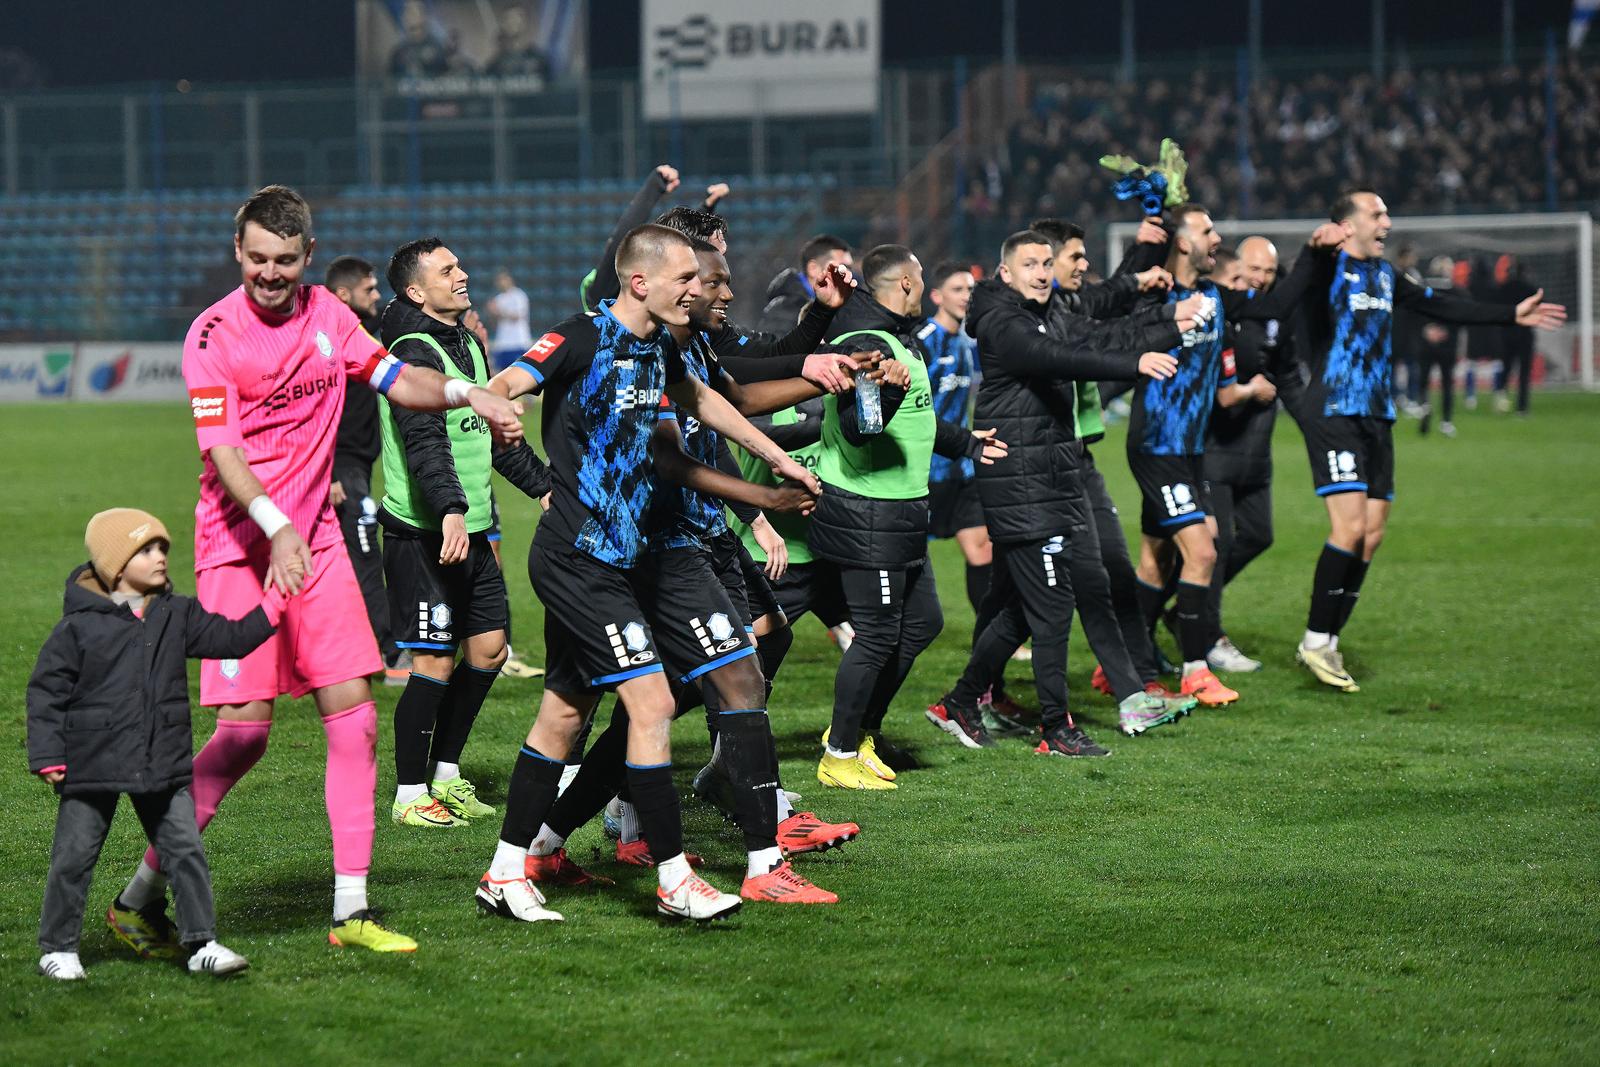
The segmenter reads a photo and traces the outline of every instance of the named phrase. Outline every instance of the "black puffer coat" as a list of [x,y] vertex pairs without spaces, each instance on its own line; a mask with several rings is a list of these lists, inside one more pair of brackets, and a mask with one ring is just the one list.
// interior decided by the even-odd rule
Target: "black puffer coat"
[[813,294],[802,272],[793,268],[787,268],[772,279],[765,294],[765,302],[758,324],[760,332],[783,335],[794,329]]
[[88,563],[75,569],[66,584],[63,617],[44,644],[27,688],[27,746],[31,771],[66,765],[66,777],[58,788],[61,793],[116,792],[144,793],[178,787],[191,781],[193,748],[186,658],[243,658],[272,635],[274,626],[260,606],[238,621],[205,611],[196,600],[166,591],[146,598],[142,620],[109,596]]
[[[1272,480],[1271,444],[1278,403],[1262,404],[1252,400],[1230,408],[1215,404],[1208,424],[1203,465],[1208,480],[1238,485],[1265,485]],[[1274,319],[1265,321],[1251,320],[1229,325],[1227,336],[1235,355],[1237,381],[1246,383],[1257,374],[1264,374],[1278,387],[1278,397],[1293,416],[1305,391],[1293,343],[1293,321]]]
[[1140,314],[1108,319],[1092,318],[1077,294],[1057,289],[1048,303],[1048,329],[1051,337],[1071,348],[1090,348],[1104,352],[1141,354],[1148,351],[1168,351],[1181,343],[1182,335],[1172,316],[1173,304],[1149,304],[1141,306]]
[[1068,346],[1046,335],[1047,305],[1029,301],[998,280],[986,279],[974,291],[967,324],[977,341],[983,374],[975,402],[974,429],[994,428],[1010,450],[1006,458],[976,468],[978,486],[991,539],[1002,542],[1026,542],[1068,533],[1090,521],[1079,470],[1084,446],[1076,437],[1074,380],[1135,377],[1139,353],[1112,353]]

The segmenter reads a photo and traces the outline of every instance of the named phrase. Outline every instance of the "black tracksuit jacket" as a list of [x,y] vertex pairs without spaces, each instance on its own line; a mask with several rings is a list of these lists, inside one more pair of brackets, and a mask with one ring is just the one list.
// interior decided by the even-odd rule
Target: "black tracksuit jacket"
[[1136,377],[1139,351],[1119,353],[1066,345],[1048,335],[1048,305],[1029,301],[996,279],[985,279],[975,288],[966,326],[976,338],[984,374],[975,400],[974,429],[994,428],[1010,450],[1005,458],[977,468],[977,482],[991,539],[1001,542],[1027,542],[1064,534],[1091,521],[1080,474],[1083,446],[1076,436],[1074,382]]

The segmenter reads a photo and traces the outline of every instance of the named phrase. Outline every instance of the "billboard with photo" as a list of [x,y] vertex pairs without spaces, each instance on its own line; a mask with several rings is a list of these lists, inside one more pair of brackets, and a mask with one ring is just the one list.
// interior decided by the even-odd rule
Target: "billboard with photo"
[[365,82],[386,86],[397,95],[425,99],[496,95],[530,95],[583,73],[587,66],[584,0],[359,0],[357,8],[357,70]]

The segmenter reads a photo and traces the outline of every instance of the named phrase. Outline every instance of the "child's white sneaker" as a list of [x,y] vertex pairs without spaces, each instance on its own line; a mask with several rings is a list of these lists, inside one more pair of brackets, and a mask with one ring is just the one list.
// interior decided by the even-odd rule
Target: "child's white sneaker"
[[218,977],[223,977],[244,971],[250,966],[247,959],[224,946],[217,941],[213,940],[208,942],[192,954],[188,961],[188,970],[192,973],[208,973]]
[[42,975],[56,980],[67,981],[85,979],[86,973],[77,954],[73,952],[52,952],[42,955],[38,965],[38,970]]

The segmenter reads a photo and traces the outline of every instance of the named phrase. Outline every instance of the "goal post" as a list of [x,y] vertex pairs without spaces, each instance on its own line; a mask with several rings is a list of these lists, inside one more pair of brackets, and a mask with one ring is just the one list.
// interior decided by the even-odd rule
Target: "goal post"
[[[1396,220],[1387,244],[1391,261],[1407,244],[1418,252],[1418,269],[1432,284],[1450,283],[1429,267],[1442,256],[1452,261],[1472,260],[1491,268],[1498,255],[1516,255],[1528,281],[1544,289],[1547,299],[1567,306],[1570,320],[1561,330],[1536,335],[1536,351],[1545,355],[1546,384],[1579,384],[1588,391],[1600,388],[1594,354],[1595,257],[1593,217],[1585,212],[1401,217]],[[1217,219],[1215,225],[1229,247],[1251,235],[1272,238],[1285,258],[1282,268],[1287,270],[1298,249],[1324,218],[1255,220]],[[1138,222],[1115,222],[1107,227],[1108,266],[1115,267],[1135,237]]]

